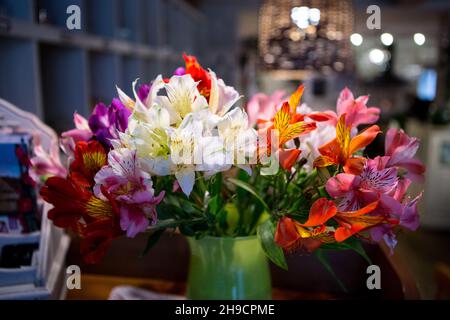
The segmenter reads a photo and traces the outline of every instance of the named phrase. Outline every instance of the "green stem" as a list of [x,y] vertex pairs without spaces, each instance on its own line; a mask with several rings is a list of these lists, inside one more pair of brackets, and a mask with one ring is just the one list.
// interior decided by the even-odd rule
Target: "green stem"
[[189,223],[202,222],[206,220],[202,217],[202,218],[185,219],[179,220],[173,219],[169,219],[161,221],[154,225],[147,228],[146,232],[152,232],[170,227],[174,227],[180,225],[184,223]]

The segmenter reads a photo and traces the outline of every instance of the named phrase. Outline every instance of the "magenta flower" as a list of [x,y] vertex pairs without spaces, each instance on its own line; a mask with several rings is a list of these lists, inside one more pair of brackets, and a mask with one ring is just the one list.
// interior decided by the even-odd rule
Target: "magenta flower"
[[89,118],[89,126],[97,140],[107,147],[111,147],[110,139],[118,139],[118,132],[124,132],[128,125],[128,119],[131,114],[130,110],[125,107],[120,101],[119,99],[115,98],[109,107],[102,103],[96,105],[93,112]]
[[142,84],[139,88],[138,93],[137,91],[138,98],[139,96],[140,101],[144,102],[147,98],[151,88],[151,85],[147,84]]
[[339,200],[339,209],[345,211],[354,211],[359,209],[376,200],[375,198],[383,194],[390,194],[398,184],[397,172],[396,168],[385,168],[385,163],[389,160],[385,157],[377,157],[376,159],[368,159],[362,172],[359,176],[343,173],[339,174],[334,177],[329,179],[326,184],[326,190],[331,196]]
[[104,198],[102,188],[113,197],[118,204],[120,209],[120,225],[122,230],[126,231],[128,237],[133,237],[140,232],[145,231],[149,224],[149,219],[151,224],[156,223],[157,215],[155,206],[161,202],[164,196],[164,191],[156,196],[152,185],[152,181],[150,175],[139,168],[138,162],[135,150],[123,149],[110,151],[108,155],[108,166],[103,167],[96,175],[94,179],[96,183],[94,187],[94,194],[100,198]]
[[172,75],[181,76],[186,74],[186,71],[184,67],[178,67],[174,72],[174,74]]
[[392,167],[398,167],[407,171],[405,177],[416,182],[422,182],[424,178],[425,167],[422,162],[414,158],[415,155],[419,147],[419,140],[414,137],[410,137],[402,130],[392,128],[387,131],[385,145],[385,155],[390,157],[387,166]]
[[336,111],[338,112],[328,111],[324,112],[329,116],[331,124],[336,125],[341,115],[346,114],[346,126],[356,127],[362,124],[372,124],[378,121],[380,113],[380,109],[376,107],[367,107],[369,96],[361,96],[355,99],[352,93],[346,86],[341,92],[337,102]]

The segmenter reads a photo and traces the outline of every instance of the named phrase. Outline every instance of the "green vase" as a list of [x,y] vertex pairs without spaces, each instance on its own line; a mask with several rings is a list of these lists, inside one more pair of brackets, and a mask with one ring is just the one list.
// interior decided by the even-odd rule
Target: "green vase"
[[271,281],[268,261],[260,245],[259,239],[255,236],[231,238],[233,237],[212,237],[208,236],[198,240],[194,238],[188,238],[191,254],[187,287],[187,295],[189,299],[211,299],[215,300],[224,299],[244,300],[245,299],[256,299],[261,300],[271,299]]

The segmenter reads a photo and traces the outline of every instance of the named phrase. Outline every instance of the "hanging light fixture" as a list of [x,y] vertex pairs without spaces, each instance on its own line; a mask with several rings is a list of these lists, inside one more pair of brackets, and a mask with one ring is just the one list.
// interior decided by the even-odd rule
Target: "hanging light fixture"
[[350,0],[333,1],[325,0],[265,0],[260,8],[259,27],[259,48],[262,65],[268,70],[332,70],[339,72],[348,70],[351,53],[349,38],[352,32],[353,24],[353,12]]

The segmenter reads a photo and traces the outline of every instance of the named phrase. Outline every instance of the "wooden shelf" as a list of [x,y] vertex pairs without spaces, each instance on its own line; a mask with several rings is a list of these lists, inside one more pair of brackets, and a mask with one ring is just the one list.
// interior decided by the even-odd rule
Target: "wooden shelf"
[[[32,112],[59,131],[72,127],[72,115],[75,110],[86,115],[100,99],[108,104],[116,94],[115,85],[119,86],[131,94],[131,82],[138,78],[147,83],[161,73],[167,76],[183,63],[181,53],[185,51],[194,54],[198,52],[197,40],[205,21],[201,13],[183,1],[174,0],[0,0],[0,70],[0,97],[5,99],[26,110]],[[77,4],[81,10],[82,30],[72,30],[66,28],[67,6]],[[38,23],[43,14],[47,16],[45,23]]]

